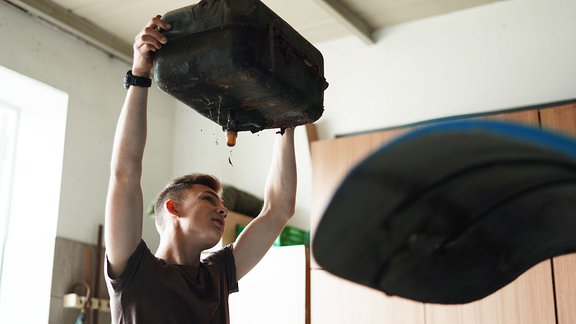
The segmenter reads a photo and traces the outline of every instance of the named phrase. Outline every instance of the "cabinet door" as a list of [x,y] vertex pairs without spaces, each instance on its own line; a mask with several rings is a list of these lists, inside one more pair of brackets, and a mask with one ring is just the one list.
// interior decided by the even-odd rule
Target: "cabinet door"
[[496,292],[478,301],[461,305],[435,305],[425,304],[426,324],[551,324],[555,324],[554,299],[550,261],[547,260],[530,269],[513,282]]
[[[554,277],[558,315],[558,324],[567,324],[576,323],[576,309],[574,305],[576,298],[576,253],[564,256],[553,258],[554,270]],[[576,104],[569,104],[553,108],[545,109],[540,110],[541,123],[543,128],[557,130],[572,135],[576,135]]]
[[569,104],[551,108],[543,109],[540,110],[540,114],[541,124],[543,128],[548,129],[557,130],[563,132],[567,134],[576,136],[576,103],[572,103],[574,104]]
[[395,297],[389,297],[382,292],[341,279],[330,274],[323,270],[311,270],[312,289],[311,294],[312,305],[311,318],[311,324],[338,324],[342,323],[379,324],[385,323],[396,324],[424,324],[424,309],[423,304]]
[[576,254],[570,254],[568,255],[560,256],[553,259],[554,269],[556,300],[558,315],[558,324],[571,324],[576,323],[576,309],[574,306],[576,298]]

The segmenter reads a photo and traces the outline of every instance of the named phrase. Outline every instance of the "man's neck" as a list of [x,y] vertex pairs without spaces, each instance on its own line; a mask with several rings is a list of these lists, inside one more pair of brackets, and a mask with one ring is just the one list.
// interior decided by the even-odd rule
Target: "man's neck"
[[181,239],[177,239],[173,237],[160,238],[161,240],[158,249],[155,254],[156,257],[165,260],[167,263],[180,265],[197,266],[200,262],[200,257],[203,249],[198,247],[192,242],[187,242]]

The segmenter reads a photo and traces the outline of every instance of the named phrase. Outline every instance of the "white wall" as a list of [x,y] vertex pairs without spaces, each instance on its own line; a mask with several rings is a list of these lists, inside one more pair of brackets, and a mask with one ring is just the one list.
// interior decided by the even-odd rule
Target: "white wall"
[[[76,39],[30,17],[1,1],[0,6],[0,65],[38,80],[69,94],[59,211],[57,235],[63,237],[89,243],[96,243],[98,225],[103,223],[104,204],[108,180],[112,138],[125,93],[122,82],[125,73],[129,68],[128,64],[110,57]],[[144,166],[147,171],[143,182],[145,197],[151,200],[171,175],[172,135],[171,124],[175,103],[154,88],[151,95],[149,137]],[[147,221],[145,234],[153,247],[157,236],[152,221]],[[35,206],[31,212],[42,212],[41,206]],[[31,190],[31,195],[36,195],[42,191]]]
[[330,83],[325,100],[326,111],[318,126],[322,139],[337,135],[398,125],[447,116],[490,111],[576,98],[576,1],[572,0],[508,0],[381,30],[376,45],[369,46],[354,38],[347,38],[318,45],[325,57],[326,77]]

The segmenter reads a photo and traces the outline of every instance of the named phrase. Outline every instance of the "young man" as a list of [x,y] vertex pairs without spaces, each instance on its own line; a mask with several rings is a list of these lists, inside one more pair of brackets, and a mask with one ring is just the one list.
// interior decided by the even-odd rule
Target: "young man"
[[161,238],[158,250],[153,255],[142,240],[143,202],[141,186],[142,160],[146,137],[147,83],[153,64],[153,52],[161,48],[167,41],[157,28],[170,29],[168,24],[157,17],[150,20],[135,39],[132,74],[145,83],[135,82],[129,87],[116,130],[111,165],[111,176],[106,208],[105,240],[106,246],[106,279],[111,298],[112,319],[114,323],[229,323],[228,294],[237,291],[237,282],[257,264],[269,249],[294,212],[296,187],[296,168],[294,152],[294,129],[288,129],[276,138],[272,163],[265,187],[264,206],[259,216],[254,219],[235,242],[201,261],[201,252],[215,245],[220,240],[228,211],[220,198],[221,185],[216,178],[206,175],[192,174],[173,180],[159,195],[156,211],[156,222]]

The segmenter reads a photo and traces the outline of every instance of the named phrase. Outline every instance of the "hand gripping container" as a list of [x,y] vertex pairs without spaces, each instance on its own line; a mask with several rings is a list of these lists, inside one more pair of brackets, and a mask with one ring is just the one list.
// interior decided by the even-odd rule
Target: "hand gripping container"
[[158,87],[229,131],[246,131],[257,132],[264,129],[293,127],[316,121],[323,113],[323,94],[328,85],[324,77],[322,53],[259,0],[204,0],[196,4],[171,11],[162,16],[164,20],[172,25],[171,29],[164,32],[169,42],[156,52],[154,75]]

